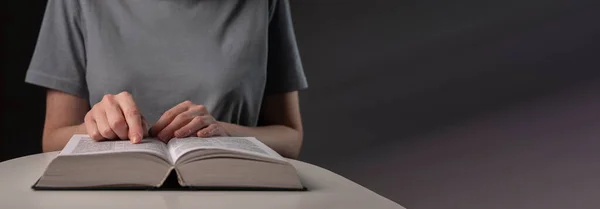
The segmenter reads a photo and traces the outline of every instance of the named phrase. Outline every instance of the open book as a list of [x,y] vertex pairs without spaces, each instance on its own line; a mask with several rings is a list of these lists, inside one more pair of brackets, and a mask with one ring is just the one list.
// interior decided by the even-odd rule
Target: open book
[[144,138],[140,144],[132,144],[128,141],[110,141],[96,142],[86,135],[74,135],[63,150],[48,166],[44,173],[32,188],[40,189],[133,188],[160,188],[173,170],[176,172],[178,183],[182,188],[197,188],[278,189],[303,190],[302,185],[295,169],[286,159],[253,137],[175,138],[166,143],[152,138]]

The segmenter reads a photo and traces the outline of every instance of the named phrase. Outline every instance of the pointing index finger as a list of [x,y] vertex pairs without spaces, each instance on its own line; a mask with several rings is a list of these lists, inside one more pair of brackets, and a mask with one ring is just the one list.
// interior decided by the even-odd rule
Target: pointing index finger
[[133,97],[128,92],[124,92],[116,96],[120,107],[124,115],[128,128],[128,137],[132,143],[139,143],[143,136],[143,125],[141,115]]

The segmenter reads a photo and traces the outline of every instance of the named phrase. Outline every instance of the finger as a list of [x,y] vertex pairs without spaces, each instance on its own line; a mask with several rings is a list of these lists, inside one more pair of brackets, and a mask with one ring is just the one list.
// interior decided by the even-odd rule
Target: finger
[[208,111],[204,105],[192,105],[188,110],[193,112],[197,115],[207,115],[208,113]]
[[145,137],[149,136],[148,125],[147,119],[146,121],[142,115],[142,120],[143,132],[144,130],[143,136]]
[[158,133],[158,138],[161,140],[166,142],[172,138],[173,138],[174,134],[175,131],[181,128],[192,121],[192,119],[196,116],[194,112],[189,110],[187,111],[182,113],[178,115],[163,129]]
[[132,95],[126,92],[121,92],[123,93],[118,94],[116,98],[125,118],[127,125],[129,129],[128,137],[132,143],[139,143],[143,136],[143,127],[142,122],[141,115]]
[[152,126],[150,130],[150,134],[153,136],[158,136],[158,134],[174,120],[176,116],[188,110],[190,106],[194,104],[190,101],[185,101],[181,103],[170,109],[163,114],[156,123]]
[[108,139],[115,139],[117,136],[109,126],[106,114],[102,108],[94,108],[93,115],[97,125],[97,128],[103,138]]
[[106,96],[103,101],[104,107],[106,114],[108,123],[110,127],[117,136],[121,139],[128,139],[128,128],[127,123],[124,117],[120,107],[116,100],[111,96]]
[[93,118],[92,114],[88,112],[89,113],[85,115],[84,122],[86,129],[87,134],[94,140],[96,141],[100,141],[104,140],[104,139],[98,130],[97,125],[94,119]]
[[175,131],[174,135],[176,136],[174,137],[181,138],[188,137],[192,134],[208,126],[212,123],[213,123],[212,118],[213,117],[207,116],[196,116],[187,124],[181,128]]
[[205,128],[200,130],[197,132],[197,136],[200,137],[204,138],[218,136],[225,136],[225,133],[223,129],[217,124],[211,124]]

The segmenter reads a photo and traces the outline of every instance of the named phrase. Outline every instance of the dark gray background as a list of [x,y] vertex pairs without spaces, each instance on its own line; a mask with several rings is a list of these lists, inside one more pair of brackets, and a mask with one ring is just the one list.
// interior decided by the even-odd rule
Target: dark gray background
[[[596,1],[509,0],[411,1],[380,0],[368,1],[343,1],[291,0],[297,36],[310,88],[300,94],[306,133],[301,159],[336,172],[406,207],[414,209],[446,208],[477,209],[525,208],[529,209],[600,208],[600,109],[600,66],[598,57],[600,48],[600,4]],[[23,83],[24,74],[32,52],[43,12],[44,1],[2,1],[2,57],[2,125],[0,135],[0,161],[41,151],[40,140],[44,109],[44,90]]]

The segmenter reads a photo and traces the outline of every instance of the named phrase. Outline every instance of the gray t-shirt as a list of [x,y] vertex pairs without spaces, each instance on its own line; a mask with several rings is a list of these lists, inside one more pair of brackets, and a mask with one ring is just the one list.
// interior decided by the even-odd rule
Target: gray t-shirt
[[250,126],[256,126],[263,97],[269,94],[282,93],[304,89],[307,85],[295,39],[288,0],[221,0],[215,1],[183,0],[49,0],[34,54],[25,80],[29,83],[58,90],[88,99],[91,105],[99,102],[105,94],[115,94],[125,91],[132,93],[142,113],[152,125],[167,110],[186,100],[205,105],[214,117],[221,121]]

